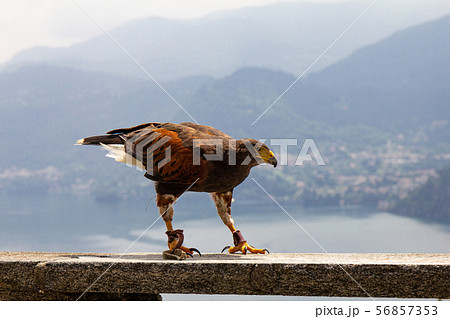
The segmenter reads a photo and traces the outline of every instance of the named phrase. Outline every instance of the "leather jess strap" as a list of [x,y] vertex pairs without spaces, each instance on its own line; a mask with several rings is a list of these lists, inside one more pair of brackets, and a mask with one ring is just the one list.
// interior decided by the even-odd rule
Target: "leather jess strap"
[[247,242],[246,241],[240,231],[241,230],[235,230],[237,231],[233,232],[233,236],[234,246],[237,246],[243,242]]

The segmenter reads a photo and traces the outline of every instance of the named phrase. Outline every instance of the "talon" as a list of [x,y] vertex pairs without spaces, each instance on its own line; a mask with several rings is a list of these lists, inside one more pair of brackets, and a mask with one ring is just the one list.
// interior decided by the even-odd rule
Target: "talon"
[[197,252],[201,257],[201,253],[195,248],[189,248],[182,246],[179,248],[183,251],[189,256],[193,258],[194,252]]
[[230,253],[234,253],[240,251],[243,255],[247,254],[247,252],[249,252],[253,254],[263,254],[268,253],[270,252],[266,249],[257,249],[252,246],[249,244],[247,242],[244,238],[239,230],[237,230],[233,232],[233,237],[234,245],[233,247],[227,246],[222,250],[222,254],[225,249],[228,249],[229,254]]
[[226,246],[222,249],[221,253],[222,253],[226,250],[231,248],[231,246]]
[[166,235],[168,236],[168,246],[170,251],[180,250],[184,252],[188,256],[192,258],[195,251],[196,252],[201,256],[201,254],[199,250],[195,248],[187,248],[183,246],[182,245],[184,241],[184,237],[183,230],[179,229],[176,230],[166,231]]
[[193,252],[194,252],[198,253],[200,257],[202,256],[199,250],[195,248],[188,248]]
[[264,252],[267,252],[267,254],[271,254],[270,253],[268,249],[263,249]]
[[179,229],[175,230],[169,231],[166,231],[166,235],[168,236],[168,244],[169,250],[173,250],[178,249],[181,247],[184,240],[183,230]]

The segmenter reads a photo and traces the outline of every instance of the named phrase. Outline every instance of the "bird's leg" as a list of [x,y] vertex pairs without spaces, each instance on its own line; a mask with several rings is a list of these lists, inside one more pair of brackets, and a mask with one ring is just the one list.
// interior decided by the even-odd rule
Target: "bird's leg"
[[218,214],[226,226],[229,228],[233,235],[234,247],[226,246],[222,251],[222,252],[227,248],[229,253],[234,253],[239,251],[246,255],[247,251],[252,253],[263,254],[268,253],[268,249],[257,249],[247,243],[240,231],[235,228],[233,219],[232,219],[231,215],[232,191],[221,193],[212,193],[211,195],[214,202],[217,208]]
[[191,256],[196,252],[201,255],[199,251],[195,248],[187,248],[182,246],[184,239],[183,230],[180,229],[174,230],[172,224],[173,217],[174,213],[173,206],[177,198],[173,195],[169,194],[160,195],[162,194],[157,194],[157,205],[159,209],[160,214],[166,225],[166,234],[168,237],[168,246],[170,251],[174,251],[175,249],[179,249],[183,251],[187,254]]

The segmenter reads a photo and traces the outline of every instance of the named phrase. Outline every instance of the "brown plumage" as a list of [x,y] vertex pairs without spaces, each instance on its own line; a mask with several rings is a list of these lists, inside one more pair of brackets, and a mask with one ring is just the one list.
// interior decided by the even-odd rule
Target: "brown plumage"
[[[264,144],[252,139],[235,140],[228,135],[212,127],[187,122],[178,124],[168,123],[147,123],[132,127],[112,130],[105,135],[89,137],[78,141],[77,144],[88,145],[102,145],[111,153],[107,156],[114,157],[118,161],[137,166],[145,170],[145,177],[155,181],[157,196],[157,204],[168,229],[169,245],[171,249],[179,246],[189,254],[193,251],[180,245],[181,240],[173,244],[173,237],[181,232],[173,230],[171,223],[173,216],[173,210],[172,206],[178,197],[186,191],[206,192],[211,193],[220,217],[233,233],[233,239],[243,236],[234,228],[230,210],[233,189],[245,180],[249,174],[251,168],[261,163],[265,162],[276,166],[277,161],[270,149]],[[243,240],[228,250],[232,252],[237,251],[263,253],[265,250],[258,250],[249,245]]]

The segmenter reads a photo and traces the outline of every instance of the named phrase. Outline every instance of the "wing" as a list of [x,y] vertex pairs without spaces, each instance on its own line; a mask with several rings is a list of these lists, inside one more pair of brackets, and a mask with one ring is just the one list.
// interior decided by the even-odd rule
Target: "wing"
[[145,128],[157,128],[161,126],[163,124],[159,123],[145,123],[143,124],[142,124],[128,128],[123,128],[111,130],[112,131],[107,132],[107,134],[124,134],[129,133],[135,131],[141,130]]
[[186,126],[192,128],[197,131],[202,133],[205,134],[209,135],[209,137],[213,136],[214,137],[220,137],[228,139],[231,139],[231,137],[223,132],[215,128],[209,126],[197,124],[189,122],[180,123],[180,125]]
[[206,160],[200,159],[200,165],[194,165],[193,156],[192,140],[198,135],[195,129],[176,124],[164,123],[165,124],[154,125],[138,126],[136,130],[130,131],[124,135],[126,139],[125,146],[125,152],[141,162],[146,169],[146,177],[155,181],[174,183],[190,184],[198,179],[202,179],[206,172]]

